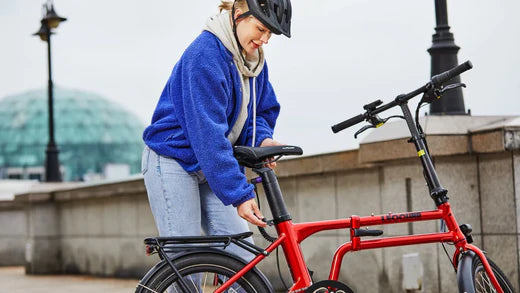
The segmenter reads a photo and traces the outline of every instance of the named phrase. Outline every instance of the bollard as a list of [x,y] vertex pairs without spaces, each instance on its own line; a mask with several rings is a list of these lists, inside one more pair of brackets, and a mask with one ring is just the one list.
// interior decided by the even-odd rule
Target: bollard
[[402,265],[403,277],[402,282],[403,288],[405,292],[410,293],[423,292],[423,266],[418,253],[410,253],[402,256]]

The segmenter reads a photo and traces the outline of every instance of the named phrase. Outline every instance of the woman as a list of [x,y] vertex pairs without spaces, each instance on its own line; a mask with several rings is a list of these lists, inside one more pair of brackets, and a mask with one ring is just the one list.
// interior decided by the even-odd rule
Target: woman
[[[280,144],[271,138],[280,107],[269,80],[262,46],[268,43],[272,33],[290,36],[291,0],[238,0],[233,2],[224,2],[219,6],[221,13],[209,19],[203,31],[186,50],[175,66],[156,107],[151,124],[145,130],[143,136],[146,145],[143,155],[142,170],[153,215],[161,236],[175,236],[200,235],[201,229],[208,235],[216,235],[241,233],[248,230],[246,220],[255,225],[265,226],[257,206],[252,185],[248,183],[242,169],[233,156],[233,145],[267,146]],[[232,249],[237,254],[249,259],[241,250]]]

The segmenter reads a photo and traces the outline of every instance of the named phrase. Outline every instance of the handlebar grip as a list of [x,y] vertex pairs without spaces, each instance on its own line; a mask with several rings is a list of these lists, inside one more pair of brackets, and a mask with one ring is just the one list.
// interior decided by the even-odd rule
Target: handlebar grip
[[440,85],[457,76],[473,67],[472,63],[469,61],[467,61],[449,70],[439,74],[433,76],[431,80],[434,85]]
[[331,127],[334,134],[335,133],[336,133],[347,128],[364,121],[365,117],[365,115],[364,114],[360,114],[356,116],[337,124]]

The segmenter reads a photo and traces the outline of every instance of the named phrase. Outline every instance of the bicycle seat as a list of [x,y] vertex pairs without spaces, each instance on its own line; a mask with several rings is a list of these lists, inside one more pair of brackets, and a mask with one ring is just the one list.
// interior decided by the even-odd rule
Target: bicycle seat
[[299,147],[295,146],[284,145],[284,146],[253,147],[241,146],[234,146],[234,157],[238,160],[239,164],[251,168],[258,167],[259,163],[261,165],[265,159],[276,156],[289,155],[299,155],[303,154],[303,150]]

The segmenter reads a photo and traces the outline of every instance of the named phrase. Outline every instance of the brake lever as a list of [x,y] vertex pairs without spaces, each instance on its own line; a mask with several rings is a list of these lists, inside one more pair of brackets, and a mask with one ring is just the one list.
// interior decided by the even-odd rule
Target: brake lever
[[363,132],[371,128],[376,128],[376,126],[372,125],[365,125],[354,134],[354,138],[357,139],[357,136]]
[[453,83],[455,84],[450,84],[441,88],[439,91],[439,92],[441,95],[446,92],[450,90],[452,90],[461,87],[466,87],[466,84],[462,83]]
[[359,130],[355,133],[354,138],[356,139],[358,135],[367,130],[371,128],[378,128],[382,126],[389,120],[393,118],[396,118],[405,119],[405,117],[401,115],[393,115],[386,118],[381,119],[379,116],[375,115],[368,119],[369,125],[366,125]]
[[[357,136],[363,132],[371,128],[376,128],[381,126],[389,119],[382,119],[377,115],[373,115],[369,114],[369,118],[366,120],[371,124],[367,125],[366,125],[360,129],[355,133],[354,138],[357,139]],[[375,102],[379,102],[383,103],[379,100]],[[367,110],[370,111],[372,110]]]

